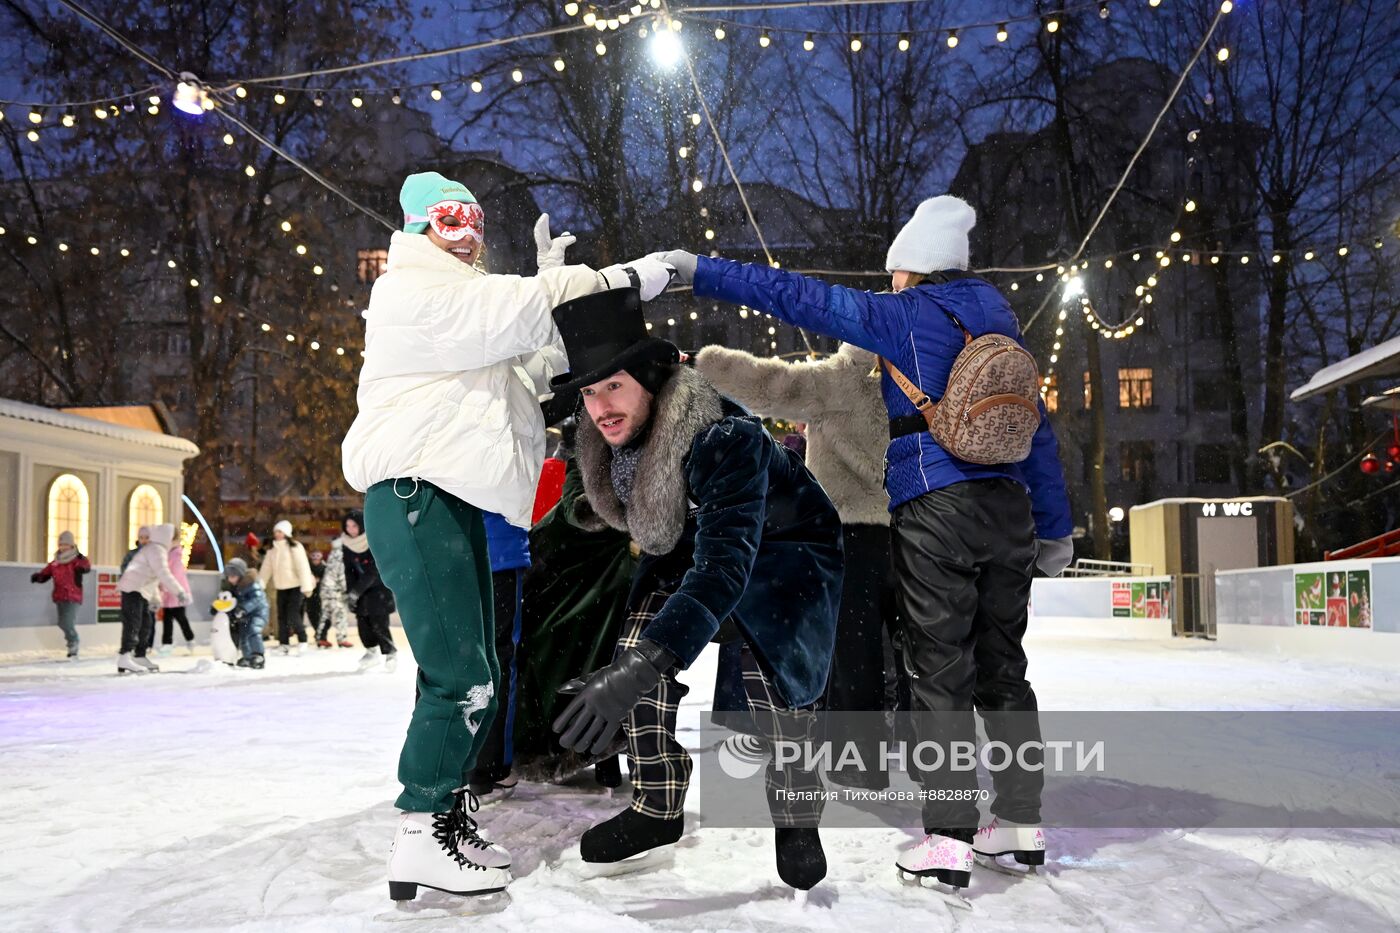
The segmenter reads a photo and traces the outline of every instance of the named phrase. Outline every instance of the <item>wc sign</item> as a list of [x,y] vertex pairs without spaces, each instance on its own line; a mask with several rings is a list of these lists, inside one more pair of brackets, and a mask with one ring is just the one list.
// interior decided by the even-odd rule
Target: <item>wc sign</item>
[[1253,517],[1253,502],[1227,502],[1221,503],[1209,502],[1202,504],[1202,515],[1206,517],[1214,517],[1221,515],[1228,517]]

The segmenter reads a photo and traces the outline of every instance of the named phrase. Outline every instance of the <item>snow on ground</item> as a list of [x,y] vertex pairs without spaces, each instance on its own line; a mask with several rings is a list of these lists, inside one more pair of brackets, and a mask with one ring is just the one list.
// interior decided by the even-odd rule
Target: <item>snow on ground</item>
[[[968,893],[975,910],[952,912],[931,892],[898,884],[892,860],[911,835],[891,830],[823,830],[831,872],[802,908],[775,876],[770,831],[705,828],[701,814],[691,813],[672,868],[621,878],[578,881],[560,861],[587,826],[624,806],[585,781],[574,787],[529,785],[481,814],[488,834],[513,850],[516,879],[506,894],[462,917],[398,912],[388,900],[383,868],[396,818],[394,768],[413,695],[414,667],[406,654],[398,672],[353,673],[359,650],[337,650],[285,659],[270,655],[267,671],[181,673],[199,659],[166,658],[159,676],[117,678],[112,659],[0,664],[0,790],[8,811],[0,826],[0,912],[6,930],[461,930],[629,931],[634,930],[1041,930],[1390,930],[1400,926],[1400,831],[1268,831],[1054,830],[1042,879],[1011,878],[978,869]],[[1400,709],[1400,680],[1389,670],[1289,661],[1224,651],[1212,644],[1040,639],[1031,644],[1032,679],[1045,709]],[[709,699],[714,659],[707,654],[686,678],[694,687],[683,715],[683,741]]]

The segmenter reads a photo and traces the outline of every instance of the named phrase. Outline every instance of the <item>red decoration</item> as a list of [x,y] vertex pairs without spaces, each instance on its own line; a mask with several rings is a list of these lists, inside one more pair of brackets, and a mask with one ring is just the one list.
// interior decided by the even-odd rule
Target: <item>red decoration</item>
[[1388,458],[1393,461],[1400,461],[1400,444],[1392,443],[1387,449],[1386,453]]
[[1368,453],[1362,457],[1360,464],[1360,468],[1363,473],[1367,475],[1373,475],[1379,472],[1381,468],[1381,463],[1378,457],[1373,453]]
[[[249,532],[245,539],[245,544],[248,549],[256,549],[260,544],[260,540],[254,532]],[[1365,468],[1363,459],[1363,461],[1363,471]]]

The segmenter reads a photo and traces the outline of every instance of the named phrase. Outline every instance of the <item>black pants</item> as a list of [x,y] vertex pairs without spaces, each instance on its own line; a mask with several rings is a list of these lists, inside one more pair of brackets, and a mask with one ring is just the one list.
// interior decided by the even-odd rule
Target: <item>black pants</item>
[[[906,669],[910,680],[918,739],[948,748],[951,742],[975,742],[974,706],[982,712],[989,740],[1006,742],[1013,750],[1041,740],[1037,716],[995,714],[1038,709],[1035,695],[1026,677],[1027,660],[1022,647],[1035,553],[1035,531],[1028,494],[1020,484],[1010,480],[967,481],[929,493],[896,507],[893,518],[893,564],[897,583]],[[946,755],[944,768],[921,775],[926,790],[952,790],[970,799],[926,801],[923,812],[926,830],[946,831],[970,841],[977,826],[976,772],[948,768]],[[1043,776],[1040,771],[1014,768],[993,771],[993,813],[1013,822],[1039,823]],[[1041,760],[1038,751],[1024,756],[1032,766]]]
[[[891,704],[889,683],[896,675],[890,670],[895,620],[895,596],[891,567],[891,536],[887,525],[847,524],[843,526],[845,566],[835,646],[827,687],[820,705],[825,711],[878,713],[898,707]],[[892,740],[888,728],[872,728],[881,717],[871,716],[826,718],[825,737],[839,747],[848,742],[857,748],[864,763],[880,759],[879,742]],[[887,787],[888,779],[883,769],[855,768],[831,773],[832,780],[851,786],[878,788]]]
[[138,657],[145,657],[154,632],[154,619],[146,600],[139,592],[122,592],[121,597],[121,614],[122,620],[120,653],[133,653]]
[[322,622],[321,616],[322,611],[319,587],[305,601],[305,614],[308,624],[309,631],[319,640],[324,638],[324,628],[330,627]]
[[367,651],[378,647],[385,656],[395,654],[397,650],[390,631],[390,617],[389,613],[363,614],[356,613],[358,635]]
[[500,682],[495,685],[495,694],[499,699],[498,710],[484,743],[478,753],[476,766],[471,779],[472,783],[483,784],[502,780],[510,774],[513,757],[513,734],[516,678],[515,649],[520,638],[523,568],[492,572],[494,610],[495,648],[500,670]]
[[305,598],[301,591],[295,588],[277,590],[278,639],[280,644],[284,646],[289,645],[293,631],[301,644],[307,644],[308,638],[303,617],[303,610]]
[[187,607],[166,607],[163,612],[161,644],[167,646],[172,645],[174,623],[178,622],[183,636],[186,641],[194,641],[194,635],[187,617]]

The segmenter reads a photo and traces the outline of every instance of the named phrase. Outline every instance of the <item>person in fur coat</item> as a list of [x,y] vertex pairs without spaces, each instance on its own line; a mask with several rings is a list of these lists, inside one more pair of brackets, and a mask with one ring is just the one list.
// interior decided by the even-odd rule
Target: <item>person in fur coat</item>
[[[682,365],[675,345],[647,336],[636,289],[619,289],[567,302],[554,311],[572,369],[552,382],[556,392],[579,388],[586,412],[577,431],[577,456],[590,515],[582,515],[585,527],[609,526],[629,533],[642,549],[614,662],[563,686],[574,698],[552,725],[565,748],[599,754],[624,725],[633,769],[631,807],[586,831],[580,841],[580,857],[587,863],[616,863],[681,838],[691,759],[675,735],[677,708],[686,691],[675,672],[693,662],[709,642],[741,642],[744,690],[759,733],[768,741],[811,741],[815,722],[814,704],[825,688],[834,642],[842,563],[839,516],[827,495],[794,452],[780,445],[757,420],[719,394],[698,372]],[[822,781],[814,771],[770,761],[766,778],[779,876],[795,889],[807,890],[824,878],[827,867],[818,832]]]
[[[833,711],[878,711],[909,706],[887,699],[887,685],[899,683],[894,664],[895,598],[891,577],[888,497],[883,487],[884,453],[887,437],[876,354],[843,342],[835,355],[821,361],[791,363],[762,357],[716,345],[703,348],[696,357],[696,369],[721,392],[758,413],[772,417],[807,422],[807,466],[828,493],[840,514],[846,560],[835,656],[822,709]],[[876,760],[881,733],[862,717],[829,717],[826,725],[847,727],[841,736],[829,735],[836,742],[850,740],[860,746],[862,761]],[[889,781],[883,770],[862,768],[833,774],[833,778],[860,787],[885,787]]]

